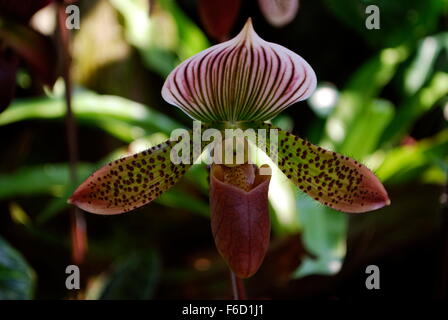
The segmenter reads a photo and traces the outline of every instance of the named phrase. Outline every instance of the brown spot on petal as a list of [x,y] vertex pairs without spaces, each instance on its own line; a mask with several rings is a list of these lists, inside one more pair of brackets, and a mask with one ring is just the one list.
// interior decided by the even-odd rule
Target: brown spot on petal
[[180,180],[191,164],[175,164],[171,162],[170,155],[171,150],[179,142],[175,141],[167,141],[154,148],[132,155],[123,158],[105,165],[93,174],[79,186],[70,198],[68,202],[77,206],[86,211],[99,214],[116,214],[133,210],[150,202],[158,197],[164,192],[172,187],[176,182]]
[[[310,196],[325,205],[331,206],[335,210],[352,213],[364,212],[378,209],[390,204],[387,192],[382,184],[378,179],[367,167],[348,157],[337,153],[323,149],[299,138],[295,138],[280,129],[278,138],[281,143],[278,154],[279,162],[279,167],[300,189],[305,191]],[[288,163],[280,161],[285,157],[291,152],[301,155],[289,159]],[[263,128],[272,129],[270,125],[264,123]],[[283,149],[288,150],[288,154],[283,153]],[[297,144],[298,139],[302,142]]]

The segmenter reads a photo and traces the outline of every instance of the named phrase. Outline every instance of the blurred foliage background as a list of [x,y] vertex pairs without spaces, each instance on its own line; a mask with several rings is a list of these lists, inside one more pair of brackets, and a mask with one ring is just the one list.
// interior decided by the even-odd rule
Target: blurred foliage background
[[[271,215],[273,223],[271,247],[259,272],[246,282],[250,298],[274,298],[427,297],[446,297],[448,273],[448,219],[446,186],[448,169],[448,2],[444,0],[301,0],[296,18],[285,27],[275,28],[267,22],[255,0],[244,0],[229,34],[236,35],[248,17],[252,17],[256,31],[265,39],[287,47],[304,57],[317,73],[319,86],[312,98],[290,108],[272,122],[324,147],[347,154],[367,164],[384,183],[392,201],[392,206],[366,214],[348,215],[326,208],[300,193],[281,173],[275,172],[270,189]],[[106,161],[128,152],[138,151],[163,141],[174,128],[190,126],[190,118],[162,100],[160,93],[164,78],[181,61],[215,43],[208,34],[198,12],[204,1],[188,0],[80,0],[81,28],[73,32],[72,44],[74,89],[73,108],[79,128],[80,181]],[[70,182],[64,119],[63,85],[60,79],[51,87],[39,88],[33,73],[19,64],[15,85],[16,95],[10,106],[0,114],[0,299],[62,299],[75,297],[65,287],[65,267],[71,263],[68,206],[65,201],[74,189]],[[131,213],[108,217],[85,213],[89,240],[87,256],[81,268],[82,289],[77,298],[108,299],[231,298],[227,267],[215,249],[208,216],[208,185],[206,168],[198,164],[179,185],[153,203]],[[29,23],[37,30],[50,36],[55,33],[54,4],[39,11]],[[381,291],[365,290],[365,268],[370,264],[379,265],[381,272]],[[381,29],[367,30],[365,8],[372,3],[380,7]]]

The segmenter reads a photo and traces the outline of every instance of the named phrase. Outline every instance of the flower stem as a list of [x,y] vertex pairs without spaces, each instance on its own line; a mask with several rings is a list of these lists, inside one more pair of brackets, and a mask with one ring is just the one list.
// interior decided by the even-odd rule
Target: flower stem
[[247,300],[246,292],[244,284],[243,279],[239,278],[231,269],[230,271],[231,279],[233,296],[234,300]]
[[[65,119],[67,143],[68,147],[70,174],[70,181],[74,187],[77,183],[78,144],[77,137],[77,129],[72,107],[72,86],[70,70],[71,63],[71,59],[69,47],[70,43],[70,31],[66,28],[65,23],[66,16],[64,2],[59,2],[57,11],[58,33],[58,38],[62,69],[62,75],[65,85],[65,96],[66,110]],[[84,217],[77,207],[72,206],[70,209],[71,239],[72,253],[72,261],[76,264],[80,264],[83,262],[87,246],[86,224]]]

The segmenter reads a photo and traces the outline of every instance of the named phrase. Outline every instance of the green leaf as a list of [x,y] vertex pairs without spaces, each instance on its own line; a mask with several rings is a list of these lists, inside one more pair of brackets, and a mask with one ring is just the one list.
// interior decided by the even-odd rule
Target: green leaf
[[[69,174],[69,169],[67,164],[48,164],[44,165],[41,165],[29,167],[23,167],[17,170],[16,172],[7,174],[0,174],[0,199],[7,199],[22,196],[47,195],[59,196],[63,195],[70,181]],[[90,164],[79,164],[78,171],[80,177],[87,177],[91,172],[94,166]]]
[[31,299],[33,295],[35,278],[34,273],[20,253],[13,248],[0,236],[0,300],[22,300]]
[[162,7],[171,14],[173,18],[176,22],[176,25],[180,43],[178,49],[180,61],[182,61],[207,48],[210,46],[206,36],[205,35],[198,26],[195,25],[192,21],[178,6],[174,0],[159,0]]
[[303,194],[297,195],[297,205],[299,209],[300,220],[303,226],[303,233],[302,238],[307,249],[315,257],[306,257],[298,269],[294,272],[293,277],[298,278],[314,274],[329,275],[337,273],[341,268],[346,252],[346,248],[347,216],[335,211],[316,204],[311,198]]
[[[365,39],[372,44],[378,47],[386,47],[395,46],[407,42],[413,42],[432,32],[436,28],[439,17],[444,12],[446,4],[441,0],[396,0],[392,1],[388,0],[325,0],[328,7],[336,16],[346,24],[355,30]],[[368,5],[374,5],[378,6],[380,13],[380,29],[370,30],[366,28],[365,21],[370,14],[366,14],[365,10]]]
[[383,133],[381,139],[382,143],[391,144],[398,142],[408,131],[414,122],[426,112],[436,105],[437,102],[448,95],[448,73],[441,72],[437,72],[432,78],[428,85],[419,90],[415,95],[407,99],[399,109],[396,115]]
[[[409,56],[409,50],[403,46],[381,50],[379,54],[368,61],[357,70],[341,92],[339,101],[332,114],[328,117],[323,138],[320,145],[331,150],[352,156],[361,160],[374,151],[385,128],[392,120],[394,112],[393,106],[388,102],[376,98],[384,86],[388,84],[396,73],[398,66]],[[311,200],[298,196],[298,206],[302,205],[299,218],[304,233],[313,233],[313,237],[304,235],[304,246],[315,255],[315,259],[307,258],[296,271],[294,277],[300,277],[311,274],[333,274],[339,271],[345,256],[345,245],[348,220],[345,215],[324,207],[308,205]]]
[[252,146],[252,154],[255,155],[254,162],[260,167],[265,164],[269,165],[272,172],[268,196],[270,204],[270,209],[275,215],[271,215],[272,219],[272,228],[275,234],[281,236],[297,233],[300,229],[299,222],[297,218],[298,212],[296,206],[296,196],[297,188],[276,165],[265,152],[254,146]]
[[447,32],[427,37],[420,41],[415,57],[411,62],[404,75],[404,87],[405,93],[409,96],[413,95],[421,88],[434,72],[436,61],[443,49],[448,50],[448,33]]
[[434,137],[422,140],[413,145],[407,145],[398,147],[389,152],[385,157],[377,171],[377,175],[384,181],[389,184],[399,184],[419,177],[432,167],[438,170],[444,176],[448,170],[447,162],[448,160],[448,130],[444,130]]
[[387,125],[392,121],[394,114],[394,107],[389,101],[383,100],[375,100],[371,103],[366,105],[358,117],[356,122],[353,123],[348,131],[345,139],[338,150],[343,154],[346,154],[360,160],[364,159],[368,155],[375,150],[382,134]]
[[327,121],[325,129],[325,136],[322,142],[323,146],[327,148],[332,148],[336,151],[340,151],[347,135],[355,125],[361,115],[366,112],[366,107],[373,103],[376,97],[380,92],[384,86],[388,84],[394,76],[399,65],[407,58],[409,50],[405,47],[383,49],[378,55],[371,59],[356,71],[343,91],[341,92],[339,101],[333,112]]
[[208,203],[179,190],[180,189],[176,187],[163,194],[158,198],[157,202],[163,205],[174,208],[182,210],[186,210],[200,214],[205,217],[209,217],[210,215],[209,207]]
[[153,2],[155,7],[151,9],[152,14],[148,15],[148,1],[122,0],[112,0],[111,3],[114,7],[124,18],[124,22],[125,36],[128,42],[138,49],[142,57],[145,64],[152,70],[165,77],[171,72],[178,63],[203,50],[210,47],[206,37],[203,33],[183,12],[177,5],[175,1],[169,0],[161,0],[157,2]]
[[[173,130],[182,126],[167,116],[143,105],[121,97],[104,95],[100,95],[87,91],[76,91],[73,97],[73,111],[78,121],[99,127],[114,136],[126,142],[130,142],[140,137],[156,132],[162,132],[168,134]],[[39,97],[41,98],[19,99],[15,100],[9,108],[0,115],[0,125],[5,125],[21,121],[35,119],[63,119],[65,112],[65,105],[62,97]]]

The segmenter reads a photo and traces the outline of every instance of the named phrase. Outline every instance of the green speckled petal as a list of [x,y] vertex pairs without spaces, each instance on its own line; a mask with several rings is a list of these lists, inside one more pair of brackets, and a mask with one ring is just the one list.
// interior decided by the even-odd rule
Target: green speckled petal
[[[167,141],[163,143],[142,152],[116,160],[104,166],[94,173],[85,181],[76,190],[69,200],[69,202],[86,211],[99,214],[117,214],[130,211],[146,204],[155,199],[176,184],[190,167],[193,162],[190,154],[190,159],[189,164],[180,163],[176,164],[172,163],[170,157],[171,150],[179,146],[177,141]],[[190,151],[193,145],[190,140]]]
[[[356,213],[369,211],[381,208],[390,203],[387,193],[380,181],[367,167],[353,159],[337,153],[329,151],[282,130],[278,128],[278,166],[287,177],[304,192],[321,203],[334,209],[345,212]],[[262,123],[261,128],[272,129],[271,125]],[[269,150],[269,143],[267,149]]]

